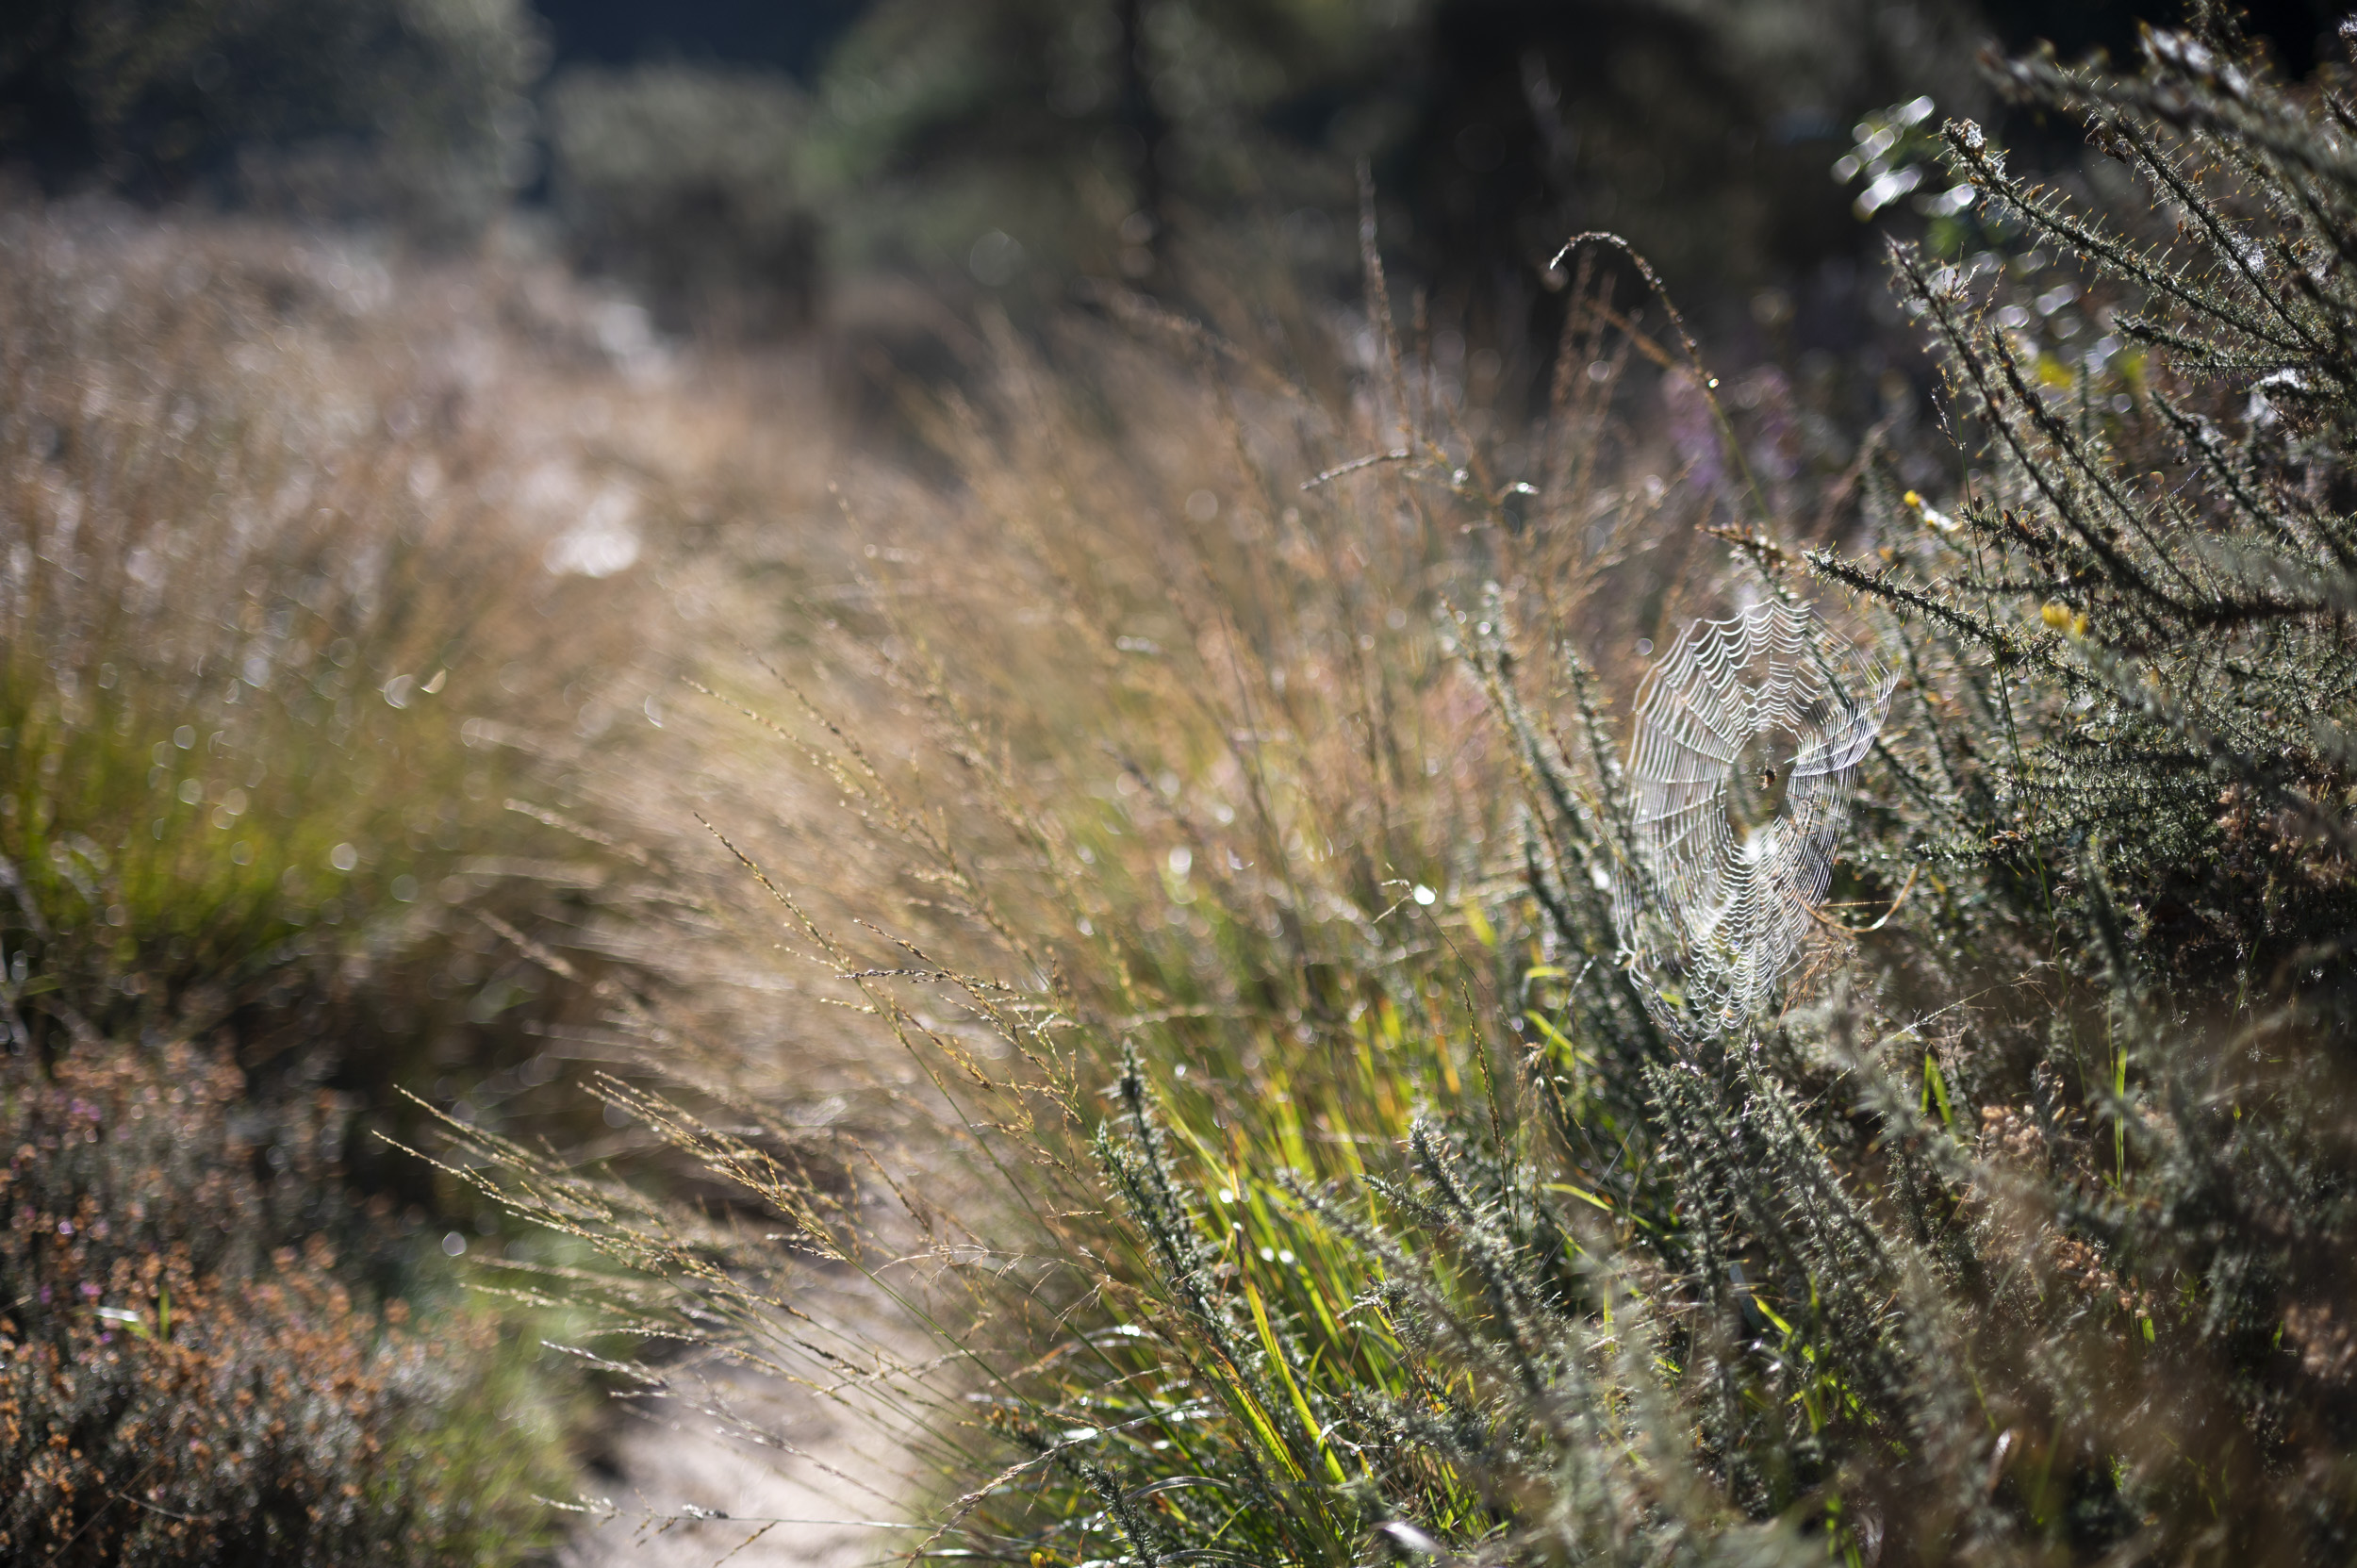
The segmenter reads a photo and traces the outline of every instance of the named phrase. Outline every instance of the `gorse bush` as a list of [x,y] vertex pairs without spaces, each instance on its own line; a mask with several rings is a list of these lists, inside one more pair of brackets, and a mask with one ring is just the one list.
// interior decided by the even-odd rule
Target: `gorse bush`
[[[2140,74],[2023,61],[2000,81],[2127,166],[2145,200],[2076,198],[2021,182],[1971,124],[1943,133],[1994,246],[1949,264],[1901,246],[1894,273],[1942,366],[1952,487],[1930,487],[1881,432],[1846,470],[1756,481],[1774,411],[1724,404],[1673,314],[1662,338],[1580,275],[1549,417],[1513,467],[1396,337],[1367,224],[1375,350],[1351,409],[1328,414],[1227,339],[1139,311],[1201,378],[1138,376],[1119,416],[1014,361],[994,407],[944,417],[971,500],[933,551],[902,553],[856,631],[935,733],[908,775],[804,708],[788,725],[850,806],[911,852],[901,942],[838,934],[809,915],[811,867],[767,869],[796,949],[908,1047],[987,1206],[877,1161],[848,1186],[816,1187],[774,1153],[788,1126],[716,1126],[639,1099],[635,1109],[784,1222],[676,1221],[487,1139],[478,1180],[611,1255],[619,1321],[837,1380],[848,1365],[804,1339],[782,1286],[801,1253],[854,1266],[943,1337],[938,1364],[877,1374],[943,1504],[920,1546],[1015,1562],[1704,1561],[2339,1561],[2357,1533],[2349,1279],[2352,755],[2349,253],[2357,208],[2340,74],[2287,89],[2206,12],[2192,34],[2150,34]],[[1898,677],[1811,933],[1772,1006],[1698,1016],[1624,952],[1613,902],[1657,898],[1616,701],[1692,618],[1803,602]],[[1632,429],[1647,362],[1724,437],[1716,463]],[[1109,383],[1136,365],[1093,334]]]

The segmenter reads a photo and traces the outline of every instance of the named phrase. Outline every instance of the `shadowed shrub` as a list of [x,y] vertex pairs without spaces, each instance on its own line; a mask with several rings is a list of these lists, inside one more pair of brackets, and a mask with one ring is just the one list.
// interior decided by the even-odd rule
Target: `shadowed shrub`
[[724,338],[766,338],[811,324],[819,284],[819,233],[804,187],[806,108],[795,88],[781,79],[676,65],[650,65],[624,74],[578,69],[557,80],[549,92],[554,203],[570,249],[581,263],[628,282],[670,329],[699,328]]
[[180,196],[207,183],[223,195],[319,217],[395,221],[428,238],[451,239],[479,232],[530,173],[531,108],[524,93],[541,69],[542,48],[527,8],[512,0],[371,0],[322,7],[274,0],[26,0],[0,24],[0,150],[27,160],[54,190],[95,182],[143,196]]

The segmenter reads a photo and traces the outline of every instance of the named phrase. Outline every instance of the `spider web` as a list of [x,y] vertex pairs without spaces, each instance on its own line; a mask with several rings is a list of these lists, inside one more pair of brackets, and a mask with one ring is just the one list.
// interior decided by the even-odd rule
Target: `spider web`
[[1631,863],[1615,883],[1613,915],[1621,941],[1674,1026],[1708,1035],[1734,1027],[1766,1004],[1799,956],[1814,908],[1822,901],[1857,767],[1884,725],[1896,676],[1862,657],[1805,607],[1771,602],[1725,621],[1700,621],[1651,671],[1640,689],[1629,774],[1636,802]]

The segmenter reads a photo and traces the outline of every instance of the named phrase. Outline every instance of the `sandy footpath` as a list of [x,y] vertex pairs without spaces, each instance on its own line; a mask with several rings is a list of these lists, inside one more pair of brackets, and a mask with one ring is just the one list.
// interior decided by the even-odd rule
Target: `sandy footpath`
[[[709,1389],[699,1395],[631,1402],[610,1443],[618,1477],[603,1488],[618,1512],[578,1533],[560,1560],[566,1568],[617,1568],[623,1564],[683,1568],[858,1568],[892,1560],[923,1539],[923,1532],[897,1525],[923,1508],[916,1478],[909,1473],[908,1420],[884,1411],[862,1389],[825,1390],[766,1374],[714,1372]],[[906,1330],[873,1322],[859,1330],[879,1355],[920,1356],[924,1350]],[[730,1422],[707,1410],[715,1394],[739,1420]]]

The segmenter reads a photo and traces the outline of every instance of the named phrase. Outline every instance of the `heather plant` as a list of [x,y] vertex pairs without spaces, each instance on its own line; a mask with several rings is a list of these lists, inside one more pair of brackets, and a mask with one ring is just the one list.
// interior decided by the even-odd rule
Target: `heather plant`
[[[0,1067],[0,1127],[12,1152],[0,1180],[8,1223],[0,1233],[0,1460],[11,1480],[0,1508],[0,1558],[26,1563],[345,1562],[359,1555],[404,1562],[520,1562],[546,1542],[548,1511],[535,1497],[566,1482],[561,1443],[575,1418],[531,1371],[535,1348],[484,1310],[463,1304],[446,1270],[412,1274],[413,1299],[357,1296],[337,1267],[337,1242],[384,1249],[382,1229],[334,1179],[347,1115],[332,1098],[285,1117],[267,1151],[235,1130],[248,1098],[241,1075],[224,1061],[183,1046],[149,1053],[76,1046],[48,1072],[20,1055]],[[405,1327],[420,1309],[436,1318],[431,1335]]]

